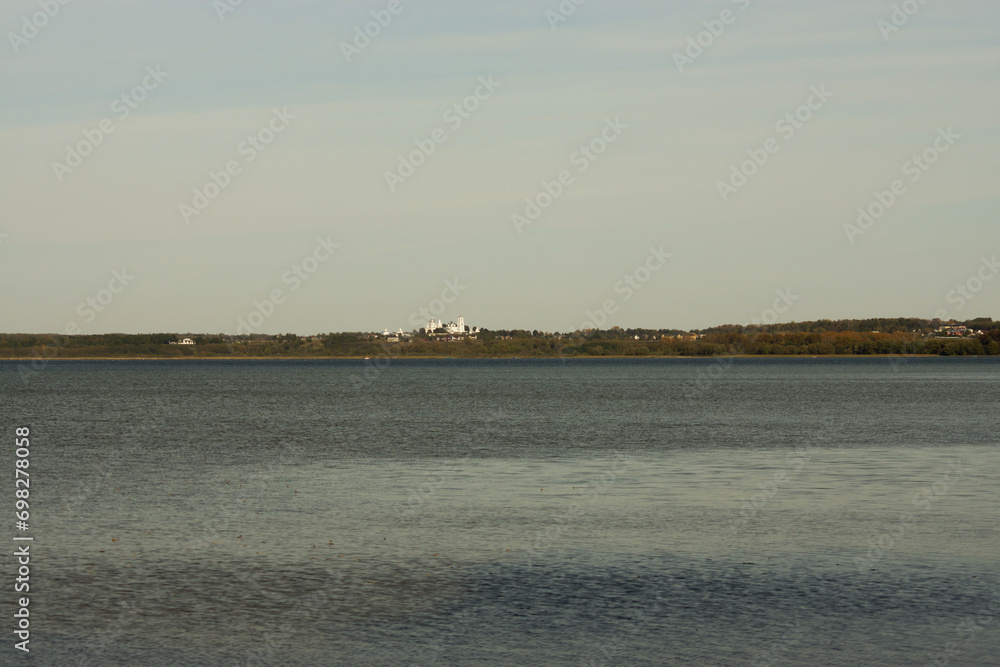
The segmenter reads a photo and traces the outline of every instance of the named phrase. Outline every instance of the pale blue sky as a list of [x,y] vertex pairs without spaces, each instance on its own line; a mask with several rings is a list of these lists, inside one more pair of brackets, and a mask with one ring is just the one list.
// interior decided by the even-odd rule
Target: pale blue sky
[[[5,94],[0,119],[0,282],[0,332],[61,332],[74,321],[82,332],[230,332],[276,289],[284,298],[256,330],[271,333],[411,328],[411,316],[434,302],[455,278],[463,290],[439,316],[490,328],[576,329],[610,300],[606,325],[697,328],[758,318],[785,288],[798,298],[780,320],[885,316],[1000,317],[1000,278],[980,269],[1000,248],[998,229],[1000,6],[988,1],[928,2],[885,40],[878,21],[891,21],[892,1],[587,2],[553,31],[546,16],[559,0],[492,3],[402,0],[400,13],[348,64],[340,47],[389,2],[245,1],[221,21],[211,0],[74,0],[23,40],[24,20],[41,11],[37,0],[6,0],[0,7],[0,76]],[[844,227],[898,178],[906,189],[881,219],[850,242]],[[231,160],[241,169],[217,198],[187,224],[179,209]],[[384,176],[438,127],[447,138],[393,193]],[[519,233],[511,219],[565,169],[574,179],[548,209]],[[725,202],[717,185],[771,137],[780,148]],[[680,73],[673,56],[726,9],[734,20]],[[107,118],[115,129],[60,182],[52,167]],[[573,154],[616,118],[628,128],[583,172],[574,166]],[[914,182],[903,166],[948,128],[960,137]],[[284,108],[295,117],[252,162],[240,145]],[[501,85],[456,129],[443,116],[491,76]],[[832,94],[790,138],[775,125],[824,85]],[[124,119],[111,104],[143,81],[148,66],[168,74]],[[340,245],[298,288],[286,272],[315,252],[318,236]],[[645,265],[651,248],[672,254],[637,291],[618,282]],[[93,316],[79,304],[104,297],[114,269],[136,277]],[[967,300],[951,292],[977,274],[991,277]]]

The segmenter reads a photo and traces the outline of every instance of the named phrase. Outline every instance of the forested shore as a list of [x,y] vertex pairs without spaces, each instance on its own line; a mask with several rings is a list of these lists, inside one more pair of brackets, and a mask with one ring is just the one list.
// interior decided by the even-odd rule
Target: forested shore
[[821,321],[760,326],[726,325],[698,331],[619,328],[564,333],[521,330],[480,330],[476,336],[443,336],[419,332],[404,336],[359,332],[330,333],[307,336],[292,334],[231,336],[224,334],[105,334],[62,336],[57,334],[0,334],[0,358],[223,358],[288,357],[292,358],[387,357],[486,357],[658,356],[683,357],[805,355],[812,356],[849,355],[915,355],[972,356],[1000,355],[1000,323],[984,318],[962,322],[900,318],[892,319]]

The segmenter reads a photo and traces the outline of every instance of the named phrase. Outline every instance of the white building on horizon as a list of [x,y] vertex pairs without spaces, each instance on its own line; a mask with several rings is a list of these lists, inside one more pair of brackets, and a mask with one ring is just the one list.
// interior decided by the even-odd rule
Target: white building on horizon
[[452,322],[445,324],[439,319],[432,319],[428,321],[424,328],[426,333],[432,335],[440,329],[444,329],[443,333],[437,335],[454,335],[479,334],[479,327],[469,329],[465,323],[463,316],[459,316],[457,322]]

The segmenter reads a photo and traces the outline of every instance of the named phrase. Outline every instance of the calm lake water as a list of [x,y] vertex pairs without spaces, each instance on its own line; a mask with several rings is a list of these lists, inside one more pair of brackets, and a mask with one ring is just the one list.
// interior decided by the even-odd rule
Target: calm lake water
[[[11,444],[16,426],[31,425],[31,658],[13,649],[13,587],[0,597],[9,645],[0,647],[0,664],[98,665],[996,665],[1000,659],[1000,447],[1000,359],[823,359],[666,360],[54,361],[34,372],[23,362],[0,362],[1,421]],[[13,477],[4,475],[2,497],[14,503]],[[16,566],[9,548],[3,574],[12,583]]]

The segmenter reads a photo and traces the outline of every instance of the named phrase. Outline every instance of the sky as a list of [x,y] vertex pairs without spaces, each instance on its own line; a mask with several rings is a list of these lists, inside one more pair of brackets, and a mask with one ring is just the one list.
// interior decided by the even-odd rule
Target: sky
[[726,0],[692,2],[513,0],[503,2],[254,0],[5,0],[0,7],[2,104],[0,108],[0,331],[30,333],[313,333],[418,328],[429,317],[493,329],[564,331],[596,327],[695,329],[719,324],[877,317],[1000,318],[998,179],[1000,175],[1000,4],[992,1]]

